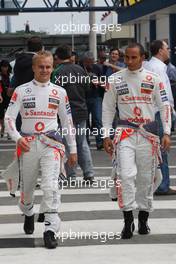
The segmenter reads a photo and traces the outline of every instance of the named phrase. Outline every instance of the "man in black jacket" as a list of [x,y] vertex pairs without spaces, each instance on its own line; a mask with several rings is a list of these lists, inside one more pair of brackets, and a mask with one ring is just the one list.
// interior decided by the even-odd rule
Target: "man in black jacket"
[[[17,56],[14,68],[14,73],[12,85],[15,88],[21,85],[30,81],[34,78],[34,74],[32,68],[32,59],[35,54],[43,49],[43,46],[41,38],[37,36],[32,36],[34,37],[29,38],[27,44],[27,51],[21,53]],[[21,118],[19,114],[17,117],[16,124],[17,130],[20,131],[21,127]]]
[[14,68],[14,76],[13,85],[15,89],[16,87],[32,80],[34,76],[34,74],[32,70],[32,58],[35,54],[43,49],[43,46],[41,38],[37,36],[34,36],[29,39],[27,43],[27,51],[21,53],[17,56]]
[[[79,65],[73,64],[70,61],[71,54],[71,50],[69,46],[64,45],[57,48],[55,53],[61,62],[58,68],[55,72],[55,74],[52,78],[54,83],[61,86],[66,89],[70,103],[73,120],[74,125],[76,129],[76,138],[78,158],[78,163],[82,169],[83,173],[84,180],[88,181],[92,183],[93,181],[93,175],[94,175],[92,159],[89,147],[86,138],[86,123],[88,112],[86,103],[87,81],[87,76],[84,70]],[[73,179],[76,177],[76,173],[75,169],[66,166],[66,170],[68,178]]]

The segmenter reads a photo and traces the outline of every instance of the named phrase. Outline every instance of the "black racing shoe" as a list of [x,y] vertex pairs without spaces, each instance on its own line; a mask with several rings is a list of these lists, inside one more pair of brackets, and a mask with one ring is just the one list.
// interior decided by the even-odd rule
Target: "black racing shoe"
[[128,239],[132,238],[134,230],[135,230],[135,226],[133,221],[132,223],[125,223],[124,227],[121,233],[121,239]]
[[111,199],[113,202],[119,200],[116,198],[111,198]]
[[34,230],[34,215],[30,216],[26,216],[25,214],[24,226],[24,230],[26,234],[33,234]]
[[142,222],[142,221],[138,223],[138,233],[142,235],[149,234],[150,233],[150,229],[147,223],[148,222]]
[[45,217],[44,213],[39,213],[38,217],[37,222],[44,222],[45,221]]
[[56,248],[58,244],[57,239],[54,232],[53,232],[49,230],[45,232],[44,233],[44,237],[43,235],[44,240],[44,244],[46,248],[51,249],[52,249]]
[[145,235],[150,233],[150,229],[148,225],[148,224],[147,220],[148,222],[149,213],[145,211],[139,211],[138,220],[138,233],[142,235]]
[[124,221],[125,223],[123,229],[121,233],[121,239],[128,239],[132,238],[134,230],[135,230],[134,220],[132,211],[125,211],[123,212],[124,216]]

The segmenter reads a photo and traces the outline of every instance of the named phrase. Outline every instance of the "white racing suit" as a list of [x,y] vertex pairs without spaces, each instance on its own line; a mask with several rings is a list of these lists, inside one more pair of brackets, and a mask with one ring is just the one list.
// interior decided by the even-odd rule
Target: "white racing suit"
[[[26,138],[30,145],[30,152],[21,153],[20,160],[20,181],[21,195],[19,205],[22,211],[25,215],[30,216],[34,214],[33,206],[34,194],[38,174],[39,166],[41,169],[41,189],[43,192],[43,197],[40,208],[40,212],[45,214],[45,231],[50,230],[54,232],[58,232],[60,225],[60,220],[58,214],[60,199],[58,187],[58,177],[60,170],[61,159],[64,153],[64,146],[59,142],[48,137],[48,134],[51,133],[57,135],[58,131],[57,115],[59,115],[62,127],[68,130],[66,138],[71,151],[71,153],[76,153],[76,145],[70,108],[67,95],[64,89],[49,82],[44,84],[38,82],[34,80],[30,82],[20,86],[15,90],[5,116],[5,122],[8,131],[13,140],[17,142],[21,135]],[[22,119],[22,123],[21,134],[18,133],[15,126],[15,122],[18,112],[20,112]]]
[[103,127],[104,137],[109,137],[111,130],[113,118],[116,111],[116,106],[118,106],[120,120],[124,120],[137,125],[142,129],[135,129],[121,126],[116,129],[116,135],[114,141],[114,146],[116,154],[116,173],[119,177],[119,181],[116,185],[118,190],[118,198],[119,206],[125,211],[131,211],[137,207],[139,210],[150,211],[152,210],[153,193],[153,188],[156,172],[160,175],[157,171],[159,151],[158,152],[159,139],[156,135],[146,132],[142,127],[142,125],[155,121],[155,105],[157,105],[160,111],[164,129],[164,133],[170,135],[171,119],[170,107],[165,89],[158,75],[157,75],[142,68],[136,71],[132,71],[125,69],[109,77],[110,88],[105,94],[103,104]]
[[[109,191],[109,195],[111,199],[115,199],[117,198],[119,194],[120,181],[120,176],[119,167],[117,162],[118,158],[118,153],[120,153],[116,151],[117,146],[116,145],[129,136],[131,136],[125,131],[129,131],[127,126],[123,127],[122,126],[118,126],[115,136],[114,141],[113,140],[115,146],[113,155],[112,160],[113,169],[112,167],[111,180],[115,181],[114,182],[114,186],[113,187],[112,185]],[[142,129],[140,132],[137,128],[136,132],[145,133],[145,137],[149,140],[152,145],[153,143],[153,148],[155,148],[155,152],[153,153],[155,161],[156,163],[157,161],[158,166],[156,166],[156,170],[153,174],[152,188],[154,193],[162,182],[162,176],[160,166],[161,161],[162,163],[162,159],[160,151],[160,142],[158,141],[158,137],[155,136]],[[152,142],[151,139],[151,135],[153,138]],[[135,131],[134,129],[133,134]]]

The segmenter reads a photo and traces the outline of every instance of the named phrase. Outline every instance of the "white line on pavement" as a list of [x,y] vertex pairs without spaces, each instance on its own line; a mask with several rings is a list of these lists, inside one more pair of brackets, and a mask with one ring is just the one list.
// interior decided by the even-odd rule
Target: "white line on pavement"
[[[116,202],[112,203],[111,201],[103,201],[101,202],[83,202],[65,203],[61,203],[59,207],[60,208],[59,212],[66,212],[85,211],[102,211],[107,210],[105,211],[116,210],[120,210]],[[157,209],[176,209],[176,200],[166,200],[168,201],[162,200],[163,201],[157,200],[159,201],[154,201],[154,208]],[[16,206],[12,205],[12,206],[3,205],[2,207],[1,205],[0,215],[4,215],[7,214],[9,215],[14,214],[21,214],[21,213],[20,209]],[[40,205],[39,204],[35,204],[34,206],[34,210],[35,212],[39,212]]]

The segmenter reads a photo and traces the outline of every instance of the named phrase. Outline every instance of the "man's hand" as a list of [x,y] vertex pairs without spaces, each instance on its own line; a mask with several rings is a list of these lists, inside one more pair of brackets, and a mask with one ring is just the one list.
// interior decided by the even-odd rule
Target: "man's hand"
[[114,149],[112,141],[109,137],[105,138],[104,137],[103,144],[104,148],[107,153],[111,155],[113,154],[113,149]]
[[164,135],[161,142],[161,146],[164,151],[165,151],[169,150],[171,143],[170,136],[166,134],[164,134]]
[[102,64],[108,67],[110,67],[112,65],[108,62],[106,61]]
[[67,163],[69,167],[74,167],[72,166],[76,165],[77,161],[77,154],[75,153],[71,153],[68,158]]
[[0,93],[0,103],[4,102],[3,101],[2,95]]
[[17,142],[17,147],[19,147],[20,148],[22,152],[26,152],[30,151],[30,146],[28,141],[27,143],[27,140],[23,137],[21,137]]

